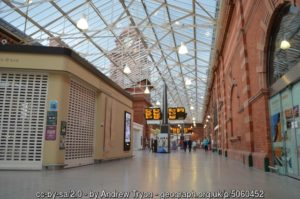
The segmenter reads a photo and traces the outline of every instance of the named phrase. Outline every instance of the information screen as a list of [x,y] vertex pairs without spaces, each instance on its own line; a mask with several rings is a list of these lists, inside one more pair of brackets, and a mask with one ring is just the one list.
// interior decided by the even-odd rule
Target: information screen
[[146,108],[145,111],[144,110],[146,120],[160,120],[161,118],[161,112],[160,108]]
[[185,109],[184,107],[172,107],[168,108],[168,119],[171,120],[185,119],[186,116]]
[[124,151],[126,151],[130,150],[131,136],[131,114],[129,112],[125,112],[124,123]]

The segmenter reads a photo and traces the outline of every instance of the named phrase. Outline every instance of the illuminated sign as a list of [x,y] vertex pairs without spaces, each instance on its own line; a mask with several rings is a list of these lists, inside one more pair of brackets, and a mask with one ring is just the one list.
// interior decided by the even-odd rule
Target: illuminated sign
[[185,108],[183,107],[170,107],[172,108],[168,108],[168,116],[169,120],[185,119],[186,117]]
[[168,108],[168,116],[169,120],[176,120],[177,116],[176,112],[176,108]]
[[124,122],[124,151],[128,151],[130,150],[131,140],[131,113],[125,111]]
[[161,118],[161,112],[160,108],[146,108],[145,111],[144,110],[146,120],[160,120]]
[[[182,130],[181,129],[180,127],[174,127],[170,128],[171,133],[176,134],[180,134]],[[192,128],[185,127],[183,131],[185,133],[192,133],[193,129],[192,131]]]

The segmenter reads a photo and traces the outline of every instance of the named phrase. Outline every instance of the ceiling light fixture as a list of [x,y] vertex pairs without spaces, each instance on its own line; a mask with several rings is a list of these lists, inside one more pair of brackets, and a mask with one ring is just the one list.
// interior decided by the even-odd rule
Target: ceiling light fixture
[[161,105],[159,101],[157,101],[156,104],[158,106],[160,106]]
[[288,42],[290,41],[287,41],[284,37],[284,41],[283,39],[280,44],[280,48],[284,50],[289,49],[291,46],[292,45]]
[[123,72],[126,74],[130,74],[131,73],[131,69],[129,68],[128,64],[125,64],[125,66]]
[[191,105],[190,110],[194,110],[194,107],[192,106]]
[[187,86],[192,84],[191,80],[187,78],[186,79],[185,83]]
[[146,94],[150,94],[150,90],[149,90],[148,86],[147,86],[144,92]]
[[188,53],[188,49],[184,42],[181,42],[181,44],[179,48],[178,49],[178,53],[181,54],[187,54]]
[[78,21],[76,25],[78,26],[76,27],[84,31],[88,29],[89,25],[88,27],[88,23],[87,20],[86,15],[83,15]]

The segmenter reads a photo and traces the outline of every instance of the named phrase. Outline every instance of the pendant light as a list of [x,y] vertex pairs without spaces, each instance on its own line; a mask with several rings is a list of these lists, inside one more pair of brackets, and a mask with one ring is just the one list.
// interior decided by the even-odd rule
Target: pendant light
[[78,21],[76,25],[77,25],[78,28],[84,31],[88,29],[88,24],[87,20],[86,15],[83,15]]
[[146,88],[144,92],[145,94],[149,94],[150,92],[149,88],[148,87],[147,85]]
[[126,74],[130,74],[131,73],[131,69],[129,68],[128,64],[125,64],[125,66],[123,72]]
[[191,80],[187,78],[186,77],[185,84],[186,85],[188,86],[192,84]]
[[285,39],[283,40],[282,40],[280,44],[280,48],[284,50],[289,49],[291,46],[291,44],[289,43],[290,42]]
[[181,54],[187,54],[188,52],[187,46],[186,46],[184,42],[181,42],[181,44],[179,48],[178,49],[178,53]]

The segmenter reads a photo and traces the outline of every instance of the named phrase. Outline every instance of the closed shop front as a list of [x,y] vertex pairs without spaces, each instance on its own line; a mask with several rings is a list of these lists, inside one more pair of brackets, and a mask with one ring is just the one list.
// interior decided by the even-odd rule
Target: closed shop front
[[1,71],[0,74],[0,169],[42,169],[42,164],[43,136],[46,113],[46,108],[47,88],[48,78],[47,74],[33,73],[27,73],[9,72]]
[[94,162],[93,152],[94,144],[94,132],[95,114],[96,106],[95,108],[96,100],[96,93],[92,90],[72,80],[71,79],[70,89],[70,93],[68,119],[68,126],[66,136],[66,141],[65,164],[69,167],[81,165],[90,164]]
[[132,157],[132,148],[125,149],[125,143],[132,143],[132,121],[129,120],[130,125],[125,125],[125,114],[132,116],[132,101],[131,96],[91,65],[82,59],[71,50],[64,48],[51,48],[40,46],[3,46],[0,50],[0,169],[14,169],[41,170],[42,168],[59,169],[91,164],[105,160]]

